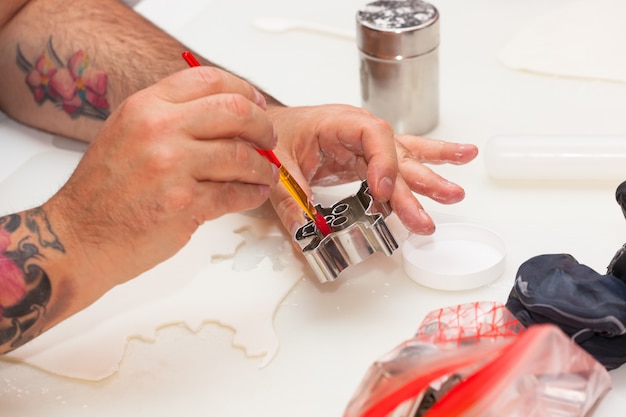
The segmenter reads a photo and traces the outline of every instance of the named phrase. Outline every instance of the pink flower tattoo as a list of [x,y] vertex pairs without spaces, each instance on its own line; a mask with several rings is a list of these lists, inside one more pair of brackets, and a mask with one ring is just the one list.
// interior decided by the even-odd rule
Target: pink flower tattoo
[[25,80],[31,91],[36,102],[42,104],[48,99],[72,117],[83,115],[104,120],[110,113],[110,106],[106,97],[108,80],[106,73],[93,67],[86,53],[82,50],[77,51],[70,57],[65,65],[55,52],[50,38],[47,44],[47,49],[38,57],[33,65],[23,54],[19,46],[17,48],[17,64],[26,74]]

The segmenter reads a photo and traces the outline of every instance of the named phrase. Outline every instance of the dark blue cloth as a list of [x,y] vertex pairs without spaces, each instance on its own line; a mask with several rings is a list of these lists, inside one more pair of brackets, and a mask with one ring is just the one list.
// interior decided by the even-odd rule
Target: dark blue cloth
[[551,323],[556,325],[607,368],[614,369],[626,362],[626,283],[612,275],[602,275],[585,265],[581,264],[569,254],[549,254],[534,257],[523,263],[518,270],[514,285],[509,295],[506,306],[524,326],[542,323]]

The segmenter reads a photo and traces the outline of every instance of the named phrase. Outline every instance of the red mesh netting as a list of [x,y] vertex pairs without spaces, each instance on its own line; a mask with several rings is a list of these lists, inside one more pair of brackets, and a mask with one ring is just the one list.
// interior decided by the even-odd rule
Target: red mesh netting
[[416,334],[417,338],[427,340],[432,343],[441,343],[452,342],[461,343],[489,339],[498,339],[519,334],[524,328],[504,305],[494,302],[474,302],[460,305],[441,308],[427,314]]

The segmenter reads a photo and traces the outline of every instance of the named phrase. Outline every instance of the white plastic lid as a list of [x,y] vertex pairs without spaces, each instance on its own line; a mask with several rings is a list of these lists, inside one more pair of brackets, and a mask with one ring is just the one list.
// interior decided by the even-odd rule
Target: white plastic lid
[[466,290],[476,288],[487,284],[498,278],[504,272],[506,251],[504,240],[496,233],[482,226],[468,223],[441,223],[434,234],[429,236],[411,235],[404,243],[402,249],[404,269],[408,276],[419,284],[432,288],[442,290]]

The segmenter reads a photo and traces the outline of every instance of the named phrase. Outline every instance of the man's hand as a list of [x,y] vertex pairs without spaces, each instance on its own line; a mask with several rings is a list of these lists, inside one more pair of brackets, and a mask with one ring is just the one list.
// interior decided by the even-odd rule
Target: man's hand
[[[409,135],[395,135],[389,124],[363,109],[344,105],[324,105],[311,107],[270,107],[269,112],[279,136],[279,143],[275,152],[281,161],[309,194],[312,185],[335,185],[366,178],[375,199],[390,202],[395,212],[407,228],[414,233],[431,234],[435,225],[413,193],[418,193],[444,204],[456,203],[464,198],[464,191],[461,187],[446,180],[431,170],[426,164],[465,164],[476,157],[478,150],[474,145],[451,143]],[[293,233],[305,220],[299,207],[281,187],[275,187],[272,192],[271,200],[284,226]]]
[[276,135],[266,112],[264,99],[252,86],[228,73],[212,67],[198,67],[179,72],[130,97],[108,119],[67,184],[43,207],[62,237],[68,254],[84,261],[75,273],[90,271],[89,275],[106,277],[105,287],[111,287],[135,276],[175,254],[201,224],[227,213],[253,208],[265,202],[278,178],[277,170],[253,148],[272,149],[276,142]]

